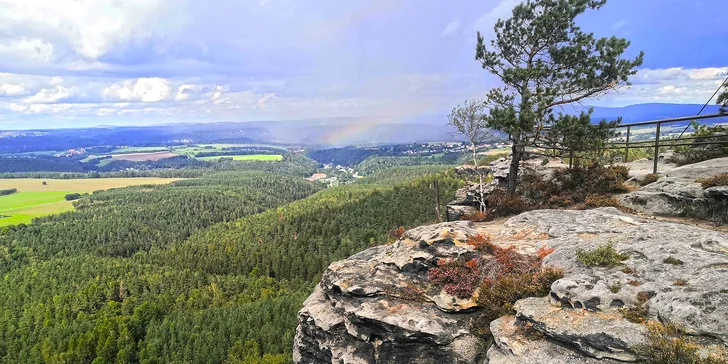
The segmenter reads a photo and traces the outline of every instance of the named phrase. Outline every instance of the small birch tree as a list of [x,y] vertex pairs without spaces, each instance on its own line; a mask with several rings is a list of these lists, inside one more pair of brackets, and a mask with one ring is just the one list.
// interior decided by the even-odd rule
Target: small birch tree
[[485,113],[486,106],[483,100],[473,99],[475,100],[467,100],[461,105],[456,106],[448,116],[448,124],[454,127],[458,132],[466,137],[471,144],[474,169],[478,175],[479,179],[479,198],[480,212],[484,213],[486,209],[484,190],[483,173],[479,170],[477,152],[480,145],[493,136],[492,131],[488,128],[487,121],[487,116]]

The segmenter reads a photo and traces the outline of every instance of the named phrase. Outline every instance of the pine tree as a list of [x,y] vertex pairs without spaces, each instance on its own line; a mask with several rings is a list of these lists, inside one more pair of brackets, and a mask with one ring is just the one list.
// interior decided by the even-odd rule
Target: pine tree
[[514,194],[520,162],[526,147],[532,145],[544,127],[556,118],[551,118],[554,107],[577,103],[589,98],[601,96],[621,86],[629,85],[628,78],[643,61],[643,51],[633,60],[621,59],[630,42],[616,37],[596,39],[593,34],[583,32],[575,22],[576,17],[589,10],[599,10],[607,0],[530,0],[513,8],[511,19],[499,19],[494,26],[495,38],[487,48],[484,37],[477,33],[476,58],[486,70],[500,78],[504,86],[490,90],[485,99],[490,111],[488,123],[492,127],[507,133],[512,144],[512,158],[508,178],[508,191]]

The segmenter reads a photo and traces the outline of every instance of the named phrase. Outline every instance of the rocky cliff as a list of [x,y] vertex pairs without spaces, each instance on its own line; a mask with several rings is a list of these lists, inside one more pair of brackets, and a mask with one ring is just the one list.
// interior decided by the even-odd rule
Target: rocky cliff
[[[728,234],[687,225],[649,220],[622,213],[612,207],[586,211],[539,210],[521,214],[504,222],[488,223],[453,222],[420,227],[407,231],[400,240],[390,245],[375,247],[331,265],[301,310],[294,346],[294,362],[301,363],[615,363],[641,360],[639,348],[647,343],[648,329],[644,322],[654,320],[673,325],[710,353],[728,345]],[[537,297],[513,297],[514,303],[510,314],[484,322],[481,317],[488,317],[483,301],[485,285],[466,291],[449,290],[432,282],[431,270],[447,262],[460,261],[477,262],[481,268],[500,258],[469,243],[473,236],[490,236],[493,245],[502,248],[512,246],[514,251],[525,256],[546,256],[539,263],[544,267],[559,267],[564,277],[553,282],[548,293]],[[610,246],[617,252],[621,263],[610,266],[587,264],[581,254]],[[645,317],[634,319],[634,311]]]

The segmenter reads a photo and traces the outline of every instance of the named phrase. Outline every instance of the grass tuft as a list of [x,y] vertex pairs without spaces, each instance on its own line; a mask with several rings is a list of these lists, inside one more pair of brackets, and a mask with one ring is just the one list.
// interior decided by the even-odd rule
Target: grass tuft
[[663,263],[677,266],[685,264],[684,263],[684,262],[678,259],[671,256],[669,256],[663,260]]
[[578,250],[576,253],[579,261],[584,264],[591,267],[595,266],[604,267],[612,267],[617,266],[620,262],[629,258],[629,254],[621,254],[615,250],[611,243],[599,247],[593,250],[589,251]]
[[723,173],[725,174],[720,174],[714,175],[710,177],[698,179],[696,182],[701,184],[701,186],[705,189],[712,187],[721,186],[728,186],[728,173]]

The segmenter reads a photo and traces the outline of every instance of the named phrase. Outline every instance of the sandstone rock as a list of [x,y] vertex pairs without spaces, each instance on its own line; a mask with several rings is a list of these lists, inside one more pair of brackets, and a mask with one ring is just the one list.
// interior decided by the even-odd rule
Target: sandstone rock
[[704,193],[705,197],[716,200],[728,200],[728,186],[714,186],[716,187],[711,187],[704,190]]
[[599,360],[587,357],[561,343],[550,340],[542,334],[523,321],[519,320],[514,316],[506,316],[491,322],[490,329],[494,338],[495,344],[490,347],[487,353],[488,364],[613,364],[619,363],[619,361],[608,359]]
[[728,173],[728,157],[721,158],[716,158],[697,163],[686,165],[672,169],[667,174],[668,177],[674,180],[693,182],[697,179],[709,177],[716,174]]
[[679,182],[664,178],[653,183],[647,185],[636,191],[631,192],[625,195],[620,198],[622,203],[629,207],[656,215],[671,216],[678,216],[684,214],[688,211],[703,207],[708,201],[702,197],[703,193],[700,184],[692,182]]
[[490,173],[490,166],[478,166],[477,168],[473,165],[464,165],[456,168],[455,173],[460,175],[473,176],[483,175],[484,176]]
[[[503,234],[511,234],[515,231],[530,231],[534,234],[546,234],[550,237],[540,243],[555,250],[543,260],[545,265],[560,267],[566,272],[566,276],[552,285],[552,302],[576,308],[580,307],[596,312],[608,311],[621,306],[633,306],[638,304],[638,294],[649,299],[646,304],[651,315],[663,321],[674,323],[690,334],[714,337],[728,345],[728,234],[681,224],[642,220],[634,216],[622,213],[612,207],[584,211],[564,211],[544,210],[528,212],[510,219],[502,228]],[[621,265],[613,268],[589,267],[578,261],[576,252],[580,250],[591,250],[608,243],[612,244],[616,250],[630,256]],[[616,293],[607,288],[620,282],[621,287]],[[687,286],[674,285],[677,280],[687,280]],[[666,263],[667,258],[678,259],[677,265]],[[635,269],[635,274],[624,268]]]
[[647,330],[644,326],[629,322],[616,312],[592,312],[585,310],[564,309],[550,305],[547,298],[527,298],[517,302],[514,307],[517,312],[517,318],[532,324],[533,328],[553,339],[573,346],[585,354],[598,359],[609,358],[624,361],[635,361],[639,358],[632,352],[632,348],[643,343]]
[[[637,360],[633,347],[644,341],[645,327],[625,320],[620,309],[643,305],[652,319],[671,323],[706,343],[728,345],[728,234],[689,225],[648,220],[609,207],[583,211],[543,210],[528,212],[511,218],[500,226],[457,222],[423,226],[407,231],[401,240],[390,245],[376,247],[330,265],[316,289],[301,308],[294,346],[294,362],[299,363],[540,363],[612,363]],[[469,333],[469,322],[479,314],[475,299],[458,299],[427,283],[427,272],[438,259],[459,257],[470,259],[478,254],[466,243],[467,237],[488,230],[494,243],[503,246],[514,244],[518,251],[532,253],[539,247],[554,248],[542,264],[564,269],[565,277],[553,283],[549,297],[522,299],[515,304],[516,316],[508,316],[491,322],[494,345]],[[615,267],[591,267],[577,260],[577,252],[591,250],[609,243],[628,258]]]
[[470,333],[467,326],[475,313],[466,312],[475,305],[473,300],[460,300],[446,294],[438,287],[431,287],[421,283],[427,278],[427,270],[438,259],[473,255],[473,248],[465,243],[468,237],[477,233],[470,222],[452,222],[415,228],[406,232],[403,239],[390,245],[372,248],[329,266],[315,292],[308,298],[299,314],[299,324],[294,344],[294,362],[299,363],[482,363],[488,343]]
[[456,221],[460,220],[464,216],[469,215],[479,210],[475,207],[466,205],[452,204],[447,204],[446,207],[446,213],[448,221]]

